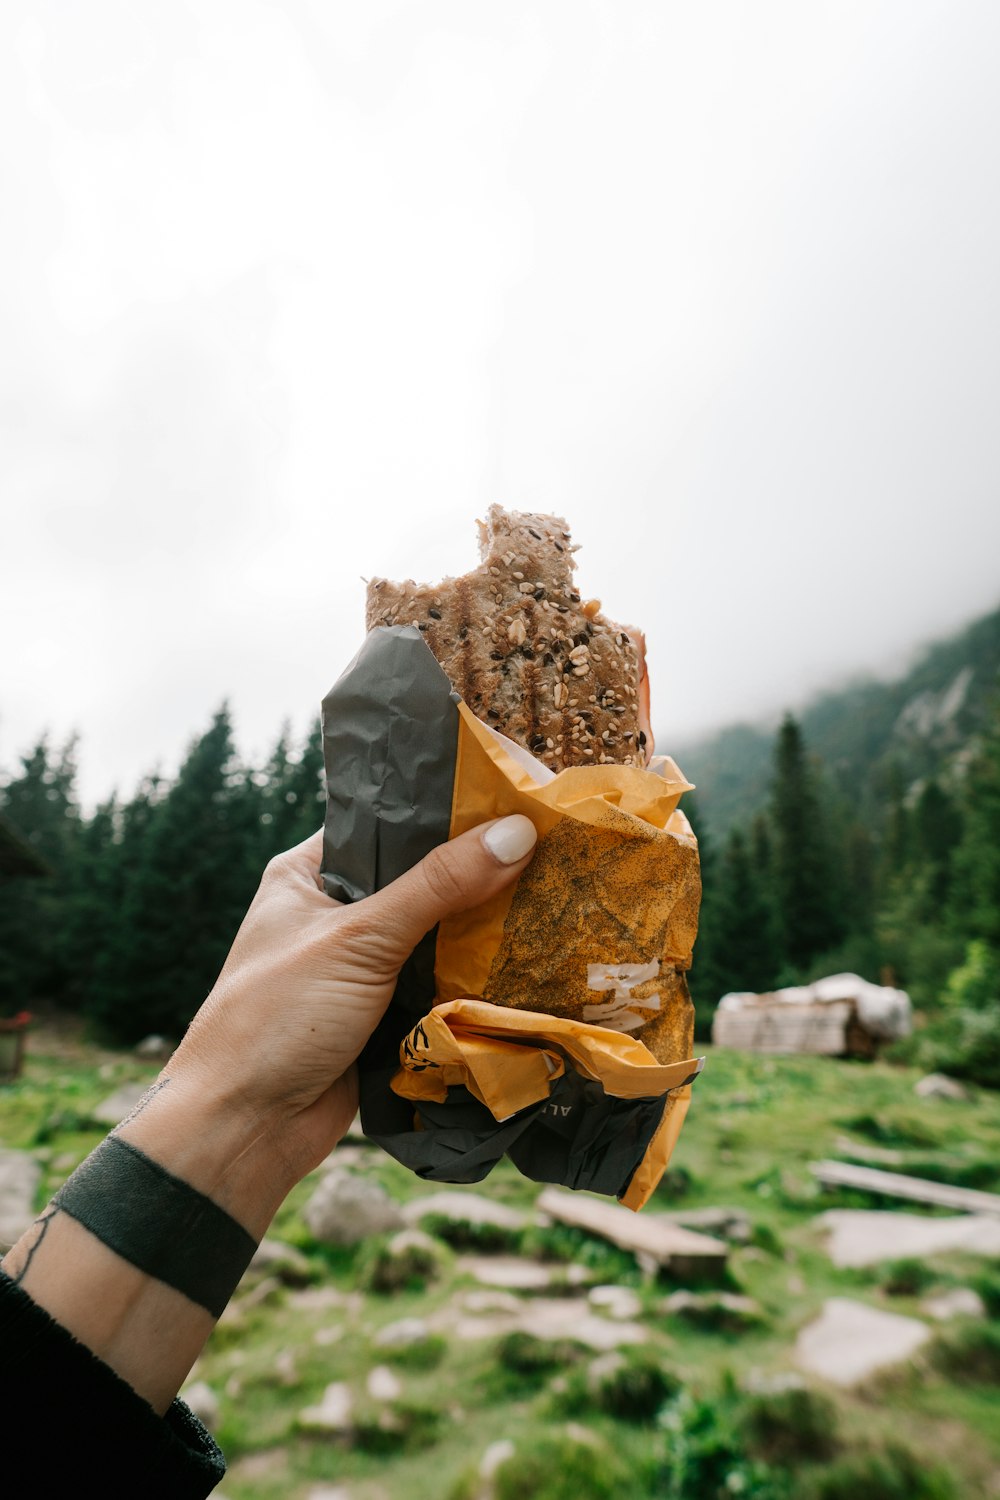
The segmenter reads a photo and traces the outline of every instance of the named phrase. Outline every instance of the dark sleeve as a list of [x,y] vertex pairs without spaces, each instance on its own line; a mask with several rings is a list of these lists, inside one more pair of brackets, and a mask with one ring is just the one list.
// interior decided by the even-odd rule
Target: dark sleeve
[[224,1475],[225,1463],[220,1449],[191,1411],[177,1399],[162,1418],[113,1371],[30,1299],[30,1297],[0,1270],[0,1366],[4,1371],[0,1402],[4,1471],[23,1476],[18,1494],[76,1493],[81,1482],[90,1477],[103,1500],[203,1500]]

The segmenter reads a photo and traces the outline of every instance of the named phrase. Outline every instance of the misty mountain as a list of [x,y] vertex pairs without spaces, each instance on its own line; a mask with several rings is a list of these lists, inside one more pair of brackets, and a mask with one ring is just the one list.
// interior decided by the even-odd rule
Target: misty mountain
[[[915,788],[933,775],[948,783],[960,776],[970,750],[1000,689],[1000,608],[951,637],[924,650],[913,667],[893,682],[867,678],[818,696],[801,708],[789,707],[799,721],[810,752],[821,760],[831,791],[853,800],[862,816],[878,824],[890,785],[901,778],[905,786]],[[696,784],[699,817],[716,837],[747,821],[767,802],[777,722],[734,725],[698,740],[670,747],[686,776]]]

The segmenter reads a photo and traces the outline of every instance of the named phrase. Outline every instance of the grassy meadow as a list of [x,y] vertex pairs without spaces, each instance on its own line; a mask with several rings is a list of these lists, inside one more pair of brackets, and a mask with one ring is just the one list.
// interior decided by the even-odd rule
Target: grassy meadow
[[[542,1227],[494,1239],[469,1231],[466,1244],[444,1244],[431,1275],[417,1267],[401,1287],[381,1292],[377,1243],[338,1250],[315,1243],[301,1214],[316,1178],[298,1186],[270,1231],[305,1255],[292,1276],[249,1275],[193,1373],[219,1398],[215,1430],[231,1466],[220,1492],[228,1500],[305,1500],[320,1484],[342,1485],[353,1500],[587,1499],[604,1495],[694,1500],[734,1494],[877,1500],[1000,1495],[1000,1322],[962,1318],[944,1323],[914,1360],[850,1392],[817,1384],[782,1390],[797,1333],[831,1296],[845,1296],[916,1317],[929,1290],[978,1285],[994,1318],[1000,1316],[1000,1272],[984,1259],[951,1254],[923,1262],[838,1271],[829,1261],[816,1217],[827,1206],[914,1208],[818,1190],[807,1167],[819,1157],[840,1157],[1000,1192],[1000,1096],[971,1089],[967,1102],[917,1098],[913,1068],[812,1058],[767,1058],[710,1050],[675,1157],[651,1210],[727,1205],[750,1216],[750,1241],[732,1247],[724,1289],[754,1299],[752,1316],[710,1303],[686,1317],[663,1308],[676,1283],[643,1275],[630,1256],[578,1232]],[[640,1296],[647,1342],[610,1359],[567,1339],[549,1347],[527,1336],[470,1340],[450,1335],[449,1320],[474,1283],[462,1257],[501,1249],[542,1260],[557,1268],[582,1264],[595,1282],[628,1286]],[[39,1207],[104,1133],[91,1117],[99,1102],[126,1081],[152,1078],[156,1067],[85,1045],[71,1028],[40,1027],[32,1034],[24,1077],[0,1089],[0,1142],[34,1153],[43,1168]],[[334,1438],[303,1431],[300,1416],[336,1380],[349,1385],[355,1402],[351,1434]],[[346,1158],[401,1202],[433,1190],[373,1148],[350,1146]],[[539,1188],[504,1164],[475,1192],[529,1210]],[[406,1317],[425,1318],[434,1332],[398,1350],[375,1345],[379,1329]],[[367,1374],[388,1364],[401,1387],[387,1408],[366,1392]],[[476,1472],[486,1448],[508,1438],[515,1449],[488,1484]]]

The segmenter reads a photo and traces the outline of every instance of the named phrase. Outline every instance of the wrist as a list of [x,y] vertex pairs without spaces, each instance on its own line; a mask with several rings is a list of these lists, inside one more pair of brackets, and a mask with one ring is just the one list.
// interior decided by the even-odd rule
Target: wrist
[[165,1074],[132,1115],[126,1118],[114,1134],[225,1211],[256,1240],[261,1240],[276,1211],[299,1178],[282,1147],[282,1134],[274,1122],[253,1111],[233,1092],[210,1088],[183,1073]]
[[267,1138],[244,1113],[177,1080],[163,1078],[126,1120],[71,1175],[38,1221],[12,1250],[4,1266],[38,1304],[119,1374],[158,1411],[164,1412],[238,1283],[285,1190],[285,1179],[267,1148]]

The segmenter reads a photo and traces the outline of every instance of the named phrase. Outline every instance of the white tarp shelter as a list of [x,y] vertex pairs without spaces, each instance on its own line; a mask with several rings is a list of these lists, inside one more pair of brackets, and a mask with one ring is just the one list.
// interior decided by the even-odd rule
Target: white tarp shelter
[[798,986],[763,994],[744,992],[726,994],[718,1004],[713,1022],[712,1040],[716,1045],[757,1052],[871,1056],[881,1043],[907,1036],[913,1027],[910,999],[904,991],[871,983],[852,973],[828,976],[806,986]]

